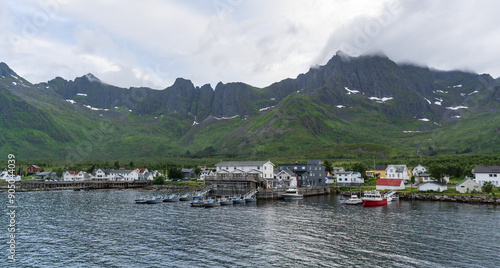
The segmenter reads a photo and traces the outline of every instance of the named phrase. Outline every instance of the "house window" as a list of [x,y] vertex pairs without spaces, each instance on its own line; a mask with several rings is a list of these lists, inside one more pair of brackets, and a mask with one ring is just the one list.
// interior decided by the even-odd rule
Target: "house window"
[[492,175],[495,177],[497,177],[497,174]]
[[493,177],[493,174],[489,174],[489,177]]

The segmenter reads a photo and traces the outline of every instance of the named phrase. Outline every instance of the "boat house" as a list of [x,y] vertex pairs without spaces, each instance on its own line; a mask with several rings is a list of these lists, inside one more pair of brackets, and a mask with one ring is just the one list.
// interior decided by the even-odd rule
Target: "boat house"
[[405,185],[404,184],[403,179],[395,179],[385,178],[381,178],[377,180],[376,186],[376,190],[403,190],[405,189]]
[[418,191],[429,191],[442,192],[447,190],[447,185],[448,184],[434,181],[427,181],[429,182],[422,183],[418,185]]
[[458,191],[460,193],[464,193],[481,192],[481,185],[478,183],[472,180],[467,178],[468,179],[465,179],[456,185],[456,191]]
[[223,195],[244,194],[259,187],[264,189],[272,187],[274,179],[274,164],[269,161],[232,161],[230,162],[221,162],[215,165],[216,167],[216,172],[205,176],[205,184],[212,187],[211,193],[214,195]]

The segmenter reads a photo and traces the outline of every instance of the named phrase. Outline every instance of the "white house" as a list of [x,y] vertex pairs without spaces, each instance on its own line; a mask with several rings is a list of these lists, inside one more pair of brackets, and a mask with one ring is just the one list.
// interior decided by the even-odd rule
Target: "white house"
[[350,171],[346,171],[344,172],[337,172],[337,185],[342,186],[357,186],[364,183],[364,179],[361,177],[361,173],[359,172]]
[[7,169],[4,169],[0,174],[0,180],[3,180],[8,181],[6,180],[13,181],[19,181],[21,180],[21,176],[18,175],[10,176],[9,171],[8,173]]
[[498,187],[500,186],[500,166],[477,166],[471,171],[474,175],[474,181],[475,181],[481,185],[484,185],[484,182],[491,181],[493,185],[493,186]]
[[109,180],[110,178],[110,174],[108,173],[112,170],[108,169],[96,169],[98,170],[94,170],[92,174],[93,174],[92,180]]
[[216,172],[218,173],[221,171],[233,172],[238,170],[244,173],[255,173],[260,175],[258,176],[267,179],[274,179],[274,166],[275,166],[272,162],[268,161],[232,161],[230,162],[221,162],[215,165],[216,167]]
[[481,185],[478,183],[470,179],[466,179],[456,185],[456,190],[460,193],[471,193],[475,191],[476,192],[481,192]]
[[405,182],[409,181],[410,177],[409,178],[409,173],[408,169],[406,165],[388,165],[388,167],[386,169],[386,174],[385,178],[392,179],[403,179],[404,183]]
[[447,190],[447,185],[448,184],[434,181],[427,181],[429,182],[422,183],[418,185],[418,191],[429,191],[442,192]]
[[405,189],[405,185],[404,184],[403,179],[383,178],[381,178],[377,180],[376,186],[376,190],[403,190]]
[[420,174],[426,173],[428,170],[428,168],[419,164],[419,165],[415,167],[412,171],[413,176],[418,176]]
[[117,170],[110,170],[109,173],[110,180],[119,181],[134,181],[139,179],[139,169],[129,170],[124,170],[121,169]]
[[63,180],[66,181],[81,181],[90,179],[90,175],[86,172],[84,171],[66,171],[63,175]]
[[297,186],[297,182],[296,175],[292,172],[294,171],[286,170],[275,171],[276,186],[272,186],[275,187],[292,188],[296,188]]

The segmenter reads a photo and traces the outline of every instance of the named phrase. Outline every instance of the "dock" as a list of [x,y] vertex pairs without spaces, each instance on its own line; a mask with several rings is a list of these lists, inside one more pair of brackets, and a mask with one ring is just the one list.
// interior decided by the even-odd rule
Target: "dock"
[[36,191],[59,190],[73,190],[77,189],[86,190],[100,189],[141,188],[153,185],[152,184],[152,181],[25,181],[16,183],[17,191]]

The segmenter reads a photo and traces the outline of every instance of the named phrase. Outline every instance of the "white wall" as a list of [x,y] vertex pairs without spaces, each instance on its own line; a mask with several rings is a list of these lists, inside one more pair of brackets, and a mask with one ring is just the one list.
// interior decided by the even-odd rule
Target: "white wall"
[[493,186],[498,187],[500,186],[500,174],[498,173],[476,173],[475,175],[474,173],[475,179],[475,181],[481,185],[484,185],[484,182],[489,181],[493,182]]

